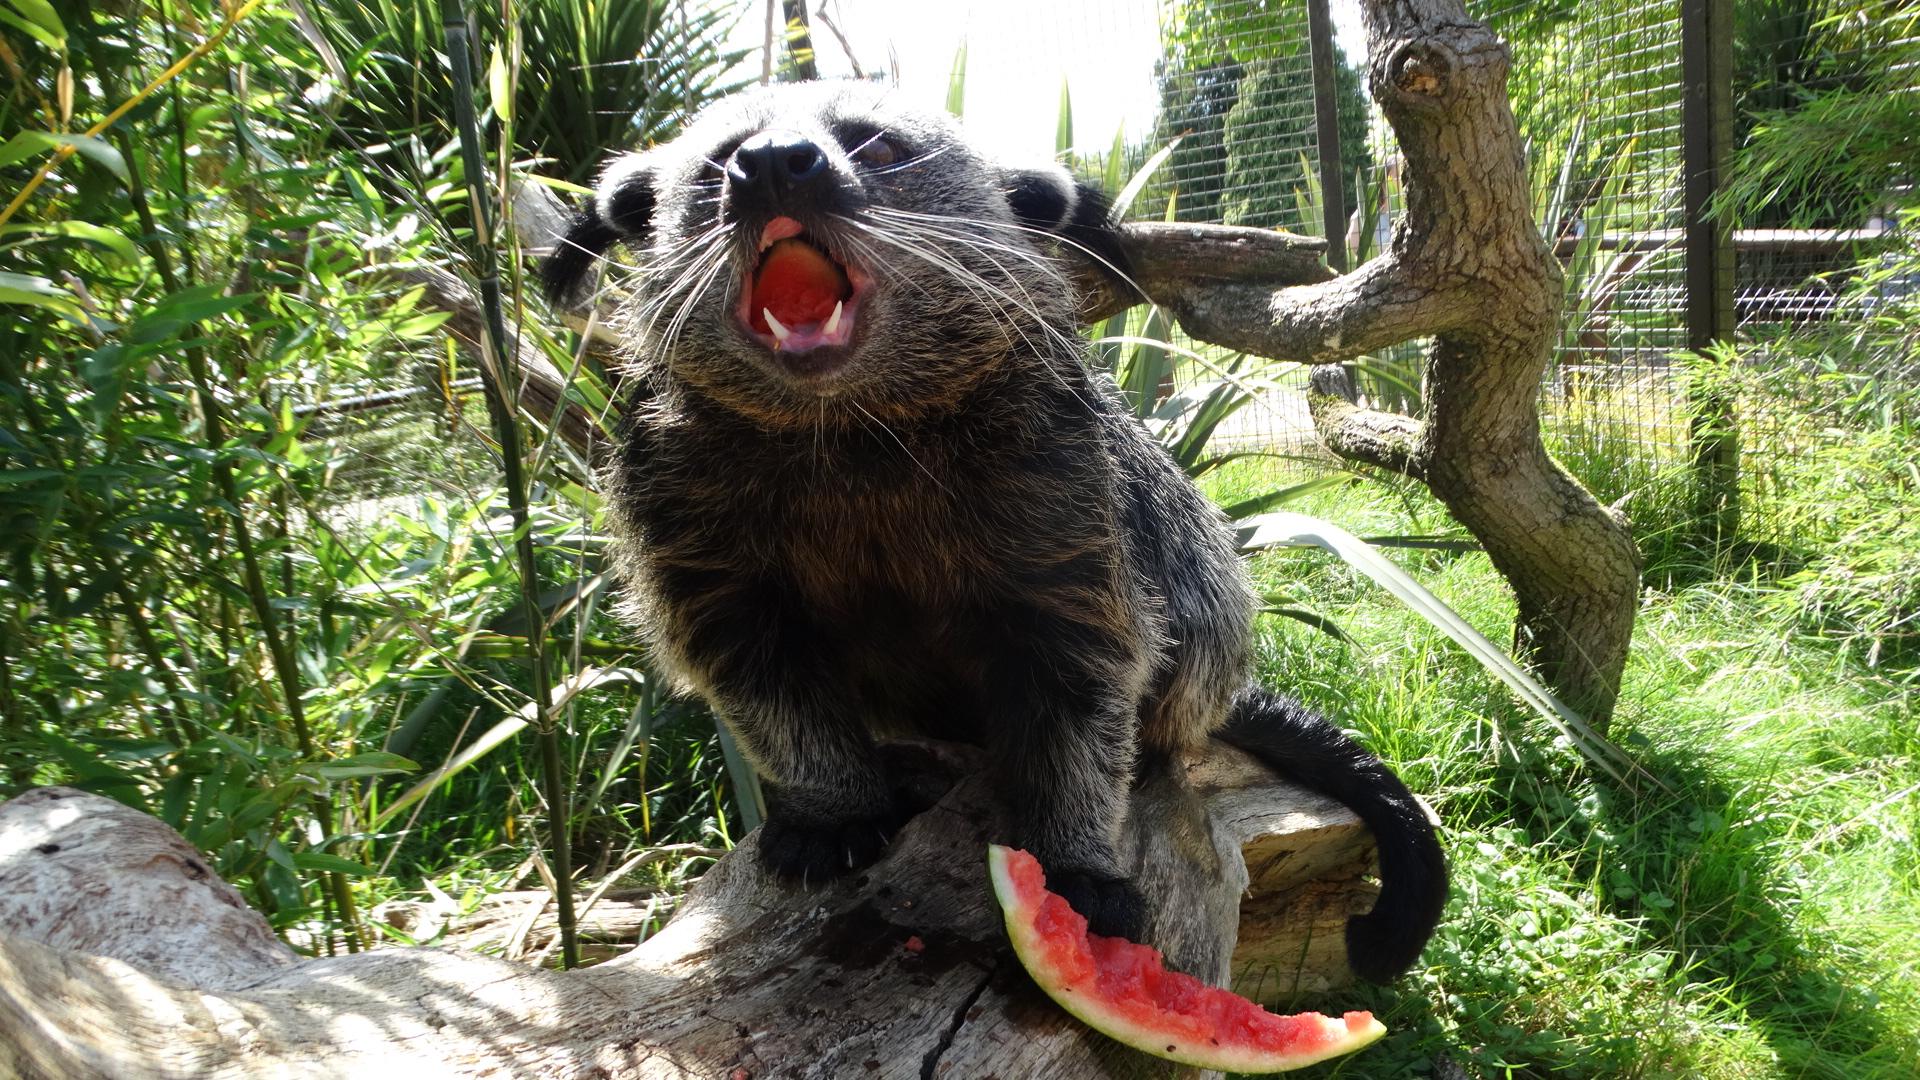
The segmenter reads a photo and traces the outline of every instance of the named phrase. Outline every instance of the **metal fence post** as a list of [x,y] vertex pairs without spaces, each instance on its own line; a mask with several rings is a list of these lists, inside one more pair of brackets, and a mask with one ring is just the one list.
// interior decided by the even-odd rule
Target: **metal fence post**
[[1313,96],[1316,119],[1316,140],[1323,208],[1323,224],[1327,241],[1326,260],[1333,270],[1343,272],[1347,269],[1345,189],[1346,183],[1342,169],[1333,29],[1327,0],[1307,0]]
[[[1683,129],[1687,347],[1696,351],[1733,339],[1736,327],[1734,307],[1735,255],[1730,222],[1707,218],[1712,198],[1718,190],[1732,147],[1733,0],[1679,0],[1683,83],[1682,120]],[[1727,540],[1737,532],[1740,511],[1739,438],[1733,402],[1722,390],[1704,387],[1692,395],[1691,450],[1697,483],[1699,524],[1710,539]]]

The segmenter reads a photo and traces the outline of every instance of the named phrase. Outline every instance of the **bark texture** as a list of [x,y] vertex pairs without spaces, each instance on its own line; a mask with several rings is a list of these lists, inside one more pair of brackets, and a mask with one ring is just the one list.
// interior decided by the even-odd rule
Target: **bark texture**
[[[973,750],[917,743],[891,751],[931,807],[910,822],[884,860],[859,877],[806,893],[765,879],[750,840],[701,879],[666,930],[606,964],[564,973],[446,949],[399,949],[300,961],[170,829],[121,803],[67,789],[36,789],[0,807],[0,1076],[93,1077],[632,1077],[1152,1077],[1192,1075],[1100,1037],[1043,998],[1011,955],[987,882],[983,845],[995,812]],[[1180,779],[1162,777],[1139,788],[1132,811],[1138,875],[1164,902],[1153,917],[1176,965],[1274,997],[1298,989],[1321,992],[1342,981],[1341,927],[1347,914],[1370,906],[1367,833],[1343,808],[1281,784],[1240,752],[1219,745]],[[1340,1012],[1338,995],[1310,999],[1305,1006]]]
[[1372,91],[1393,124],[1406,158],[1408,214],[1396,232],[1387,268],[1399,283],[1433,282],[1426,303],[1438,317],[1424,375],[1429,414],[1416,455],[1431,489],[1482,543],[1517,595],[1516,645],[1569,704],[1603,722],[1615,703],[1637,609],[1640,557],[1623,517],[1605,507],[1549,457],[1541,441],[1537,407],[1540,379],[1558,334],[1563,285],[1560,269],[1534,225],[1522,147],[1506,96],[1509,51],[1485,26],[1467,20],[1458,0],[1401,0],[1367,5]]

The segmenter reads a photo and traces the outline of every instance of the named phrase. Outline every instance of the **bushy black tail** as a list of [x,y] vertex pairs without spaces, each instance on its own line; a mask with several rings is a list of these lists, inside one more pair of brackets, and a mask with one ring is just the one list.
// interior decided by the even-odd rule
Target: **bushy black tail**
[[1254,755],[1285,778],[1337,800],[1353,810],[1370,829],[1377,844],[1381,890],[1371,912],[1349,919],[1346,936],[1349,965],[1358,976],[1374,982],[1387,982],[1415,962],[1438,921],[1448,895],[1447,866],[1432,824],[1412,793],[1387,766],[1325,718],[1292,699],[1250,687],[1236,697],[1226,726],[1216,736]]

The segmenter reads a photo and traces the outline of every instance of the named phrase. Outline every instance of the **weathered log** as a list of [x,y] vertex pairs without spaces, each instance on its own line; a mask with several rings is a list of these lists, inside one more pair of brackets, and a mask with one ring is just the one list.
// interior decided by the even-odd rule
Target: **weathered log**
[[[599,1077],[1121,1077],[1182,1075],[1182,1071],[1097,1036],[1039,995],[1009,952],[987,884],[983,848],[998,811],[970,749],[916,743],[889,750],[918,800],[930,806],[905,827],[886,858],[862,875],[807,892],[767,880],[748,840],[696,884],[669,925],[628,955],[566,973],[438,948],[391,949],[340,957],[299,960],[179,836],[154,819],[106,798],[58,788],[32,790],[0,808],[0,1075],[41,1077],[470,1076]],[[1274,996],[1343,982],[1340,928],[1347,914],[1370,904],[1365,830],[1341,807],[1282,784],[1245,756],[1222,745],[1189,766],[1182,782],[1162,775],[1139,786],[1131,812],[1137,875],[1160,898],[1152,929],[1179,966]],[[1306,1003],[1333,1012],[1344,1004],[1333,996]]]

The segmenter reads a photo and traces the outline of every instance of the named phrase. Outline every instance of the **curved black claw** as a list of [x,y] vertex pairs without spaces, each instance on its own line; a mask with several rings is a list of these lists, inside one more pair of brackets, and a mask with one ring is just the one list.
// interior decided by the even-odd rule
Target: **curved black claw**
[[1077,871],[1048,872],[1047,888],[1066,900],[1073,909],[1087,919],[1090,932],[1104,936],[1124,938],[1136,942],[1143,939],[1147,920],[1147,908],[1143,896],[1128,879],[1104,877]]
[[797,821],[778,816],[769,816],[759,835],[759,854],[763,864],[774,876],[805,883],[829,880],[868,866],[879,858],[902,822],[895,814],[836,822]]

